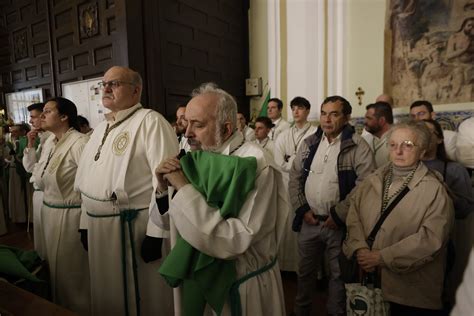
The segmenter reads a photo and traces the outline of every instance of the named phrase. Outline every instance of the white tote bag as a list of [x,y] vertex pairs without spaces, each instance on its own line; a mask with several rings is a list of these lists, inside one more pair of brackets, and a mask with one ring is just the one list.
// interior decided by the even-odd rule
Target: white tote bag
[[390,304],[384,300],[383,294],[381,288],[373,288],[365,286],[359,283],[351,283],[345,285],[347,298],[346,303],[347,316],[390,316]]

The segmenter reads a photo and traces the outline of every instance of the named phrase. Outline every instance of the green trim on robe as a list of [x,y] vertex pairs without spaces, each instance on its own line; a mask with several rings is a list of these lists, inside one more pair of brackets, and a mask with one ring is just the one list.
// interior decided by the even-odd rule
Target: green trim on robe
[[[187,242],[183,238],[179,237],[174,247],[162,264],[159,271],[171,287],[183,286],[183,305],[184,315],[202,315],[207,302],[219,316],[226,301],[229,297],[230,289],[237,278],[235,260],[228,260],[218,259],[207,255],[195,249]],[[195,189],[203,195],[208,205],[217,209],[224,219],[238,217],[240,210],[244,203],[248,194],[254,189],[256,176],[257,162],[255,157],[244,157],[230,156],[201,151],[187,153],[180,161],[184,173]]]

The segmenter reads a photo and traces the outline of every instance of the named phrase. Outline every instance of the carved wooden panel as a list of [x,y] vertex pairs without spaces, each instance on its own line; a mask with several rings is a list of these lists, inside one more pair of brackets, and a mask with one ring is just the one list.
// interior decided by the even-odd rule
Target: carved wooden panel
[[240,103],[248,101],[244,96],[244,80],[248,75],[248,41],[247,22],[248,1],[222,0],[171,0],[149,1],[115,0],[0,0],[0,77],[4,91],[41,87],[46,89],[46,95],[60,95],[62,83],[101,76],[112,65],[128,66],[140,72],[144,80],[143,101],[145,105],[156,109],[168,116],[173,116],[176,104],[186,101],[191,90],[205,81],[214,81],[237,97]]
[[[51,20],[55,22],[51,33],[54,62],[54,75],[56,83],[56,91],[60,92],[61,84],[90,77],[102,76],[107,69],[114,65],[126,65],[128,61],[125,49],[127,41],[126,32],[117,32],[116,20],[125,21],[125,0],[112,2],[107,0],[88,1],[80,0],[70,0],[66,1],[50,0],[51,4]],[[121,26],[125,30],[125,25]]]
[[51,90],[49,42],[46,4],[46,0],[11,0],[11,1],[0,1],[0,19],[2,27],[0,34],[0,69],[2,85],[5,92],[31,88],[44,87],[47,91]]
[[[153,73],[161,73],[161,78],[155,79],[149,78],[149,90],[162,92],[164,96],[150,95],[150,100],[166,104],[161,110],[168,116],[173,115],[177,104],[186,101],[191,91],[202,83],[211,81],[216,83],[234,95],[240,104],[249,104],[245,95],[244,82],[249,73],[248,50],[248,1],[216,0],[203,0],[198,2],[190,0],[160,0],[157,5],[153,5],[146,1],[144,11],[150,16],[145,29],[145,41],[148,69]],[[150,59],[156,58],[156,51],[163,47],[160,64],[155,63],[150,65]]]

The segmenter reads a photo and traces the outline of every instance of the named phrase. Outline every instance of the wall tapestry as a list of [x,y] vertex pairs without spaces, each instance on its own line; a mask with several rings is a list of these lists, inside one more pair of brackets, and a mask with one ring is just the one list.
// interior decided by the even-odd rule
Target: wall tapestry
[[434,104],[444,104],[468,102],[474,100],[474,0],[387,0],[387,6],[385,36],[385,57],[384,90],[392,95],[396,107],[409,106],[413,101],[421,99],[428,100]]

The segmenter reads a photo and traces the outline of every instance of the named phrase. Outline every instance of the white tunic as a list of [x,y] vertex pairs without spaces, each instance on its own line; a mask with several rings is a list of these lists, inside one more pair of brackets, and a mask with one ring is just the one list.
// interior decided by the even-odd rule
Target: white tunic
[[[158,112],[142,109],[110,131],[101,149],[99,160],[94,160],[103,139],[107,124],[116,124],[142,106],[138,103],[132,107],[117,113],[114,121],[104,121],[96,127],[81,157],[75,188],[82,192],[83,210],[80,227],[88,229],[89,261],[91,269],[92,315],[125,315],[124,282],[122,275],[122,245],[121,222],[119,217],[92,217],[97,216],[117,215],[131,209],[142,209],[132,222],[133,242],[138,269],[138,281],[142,315],[173,315],[172,291],[158,273],[161,260],[145,264],[140,255],[141,244],[146,235],[160,237],[158,228],[149,221],[148,209],[156,204],[155,197],[157,182],[154,171],[162,161],[178,154],[178,144],[176,136],[170,125]],[[130,315],[135,315],[136,309],[131,247],[128,226],[125,226],[127,290]]]
[[88,137],[71,128],[57,143],[48,150],[47,159],[42,168],[36,168],[34,175],[37,185],[44,190],[44,200],[41,212],[41,220],[43,224],[44,238],[49,267],[53,299],[56,303],[65,307],[80,315],[90,315],[90,293],[89,272],[87,254],[80,243],[79,224],[81,212],[81,206],[80,193],[74,192],[73,188],[78,162]]
[[[300,129],[295,126],[285,130],[279,135],[275,143],[274,156],[276,164],[281,168],[283,174],[285,186],[283,190],[288,193],[289,172],[290,170],[297,151],[303,142],[304,139],[314,133],[317,128],[308,122]],[[289,217],[285,227],[285,232],[280,247],[278,255],[281,269],[285,271],[297,271],[299,258],[297,243],[297,234],[292,229],[292,216]]]
[[[172,229],[177,229],[180,235],[196,249],[211,256],[222,259],[236,259],[237,278],[240,278],[269,264],[277,254],[278,244],[284,229],[285,222],[289,212],[287,195],[283,194],[281,174],[272,163],[272,159],[257,145],[247,142],[243,143],[242,133],[235,133],[216,151],[223,154],[244,157],[257,157],[257,171],[255,189],[250,192],[237,218],[222,219],[218,210],[209,206],[201,194],[190,184],[183,187],[178,191],[171,201],[168,213],[163,216],[158,215],[153,217],[158,219],[157,224],[165,228],[159,220],[170,216]],[[271,269],[250,279],[242,284],[239,289],[242,307],[242,315],[269,315],[274,316],[285,315],[285,307],[278,261]],[[229,305],[225,304],[222,315],[230,315]],[[179,296],[175,293],[175,299],[179,300]],[[178,310],[175,315],[181,316]]]
[[474,169],[474,116],[462,122],[459,126],[458,130],[456,142],[456,157],[458,162],[469,168]]
[[179,142],[179,150],[184,150],[185,152],[189,152],[191,150],[190,146],[188,142],[188,138],[183,135],[182,136]]
[[374,155],[376,165],[376,169],[377,168],[381,167],[389,161],[389,151],[387,145],[387,138],[388,134],[387,132],[380,138],[368,132],[361,135],[368,144],[371,150]]
[[245,126],[242,132],[243,136],[244,134],[244,139],[247,141],[251,141],[255,140],[255,131],[251,128],[249,126]]
[[471,252],[469,262],[464,273],[463,283],[460,285],[456,294],[456,304],[451,312],[451,316],[461,316],[472,315],[474,308],[474,247]]
[[448,158],[451,160],[456,161],[456,144],[457,134],[455,131],[447,130],[443,130],[443,134],[445,150]]
[[257,139],[256,138],[253,142],[261,146],[264,150],[268,152],[273,159],[274,159],[274,142],[268,137],[261,141],[260,141]]
[[[36,169],[42,170],[47,159],[48,154],[51,150],[51,146],[55,146],[54,140],[55,136],[50,132],[47,131],[40,134],[40,143],[37,149],[31,148],[25,148],[22,162],[25,169],[27,171],[34,174]],[[47,255],[45,245],[43,227],[41,219],[41,211],[43,204],[43,192],[35,182],[35,177],[32,175],[29,182],[33,184],[34,190],[32,199],[33,213],[34,249],[42,259],[47,260]]]
[[27,172],[32,173],[34,169],[35,164],[40,160],[41,154],[42,151],[46,141],[52,134],[52,133],[47,131],[39,134],[40,143],[39,144],[37,148],[30,148],[26,147],[24,150],[23,154],[22,163],[24,167]]
[[282,132],[291,127],[290,123],[287,122],[287,121],[280,117],[280,118],[272,122],[275,125],[271,130],[268,136],[271,140],[276,141],[277,138]]

